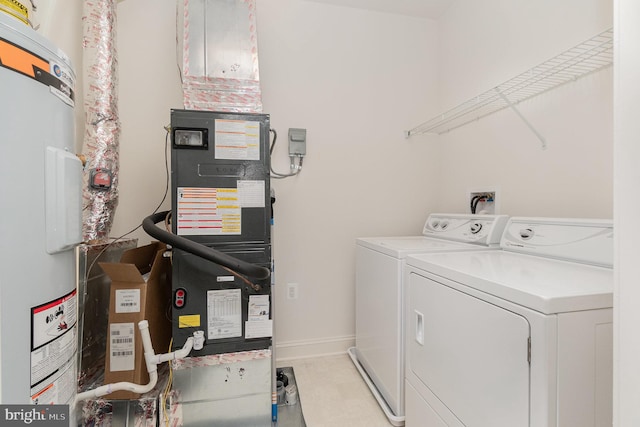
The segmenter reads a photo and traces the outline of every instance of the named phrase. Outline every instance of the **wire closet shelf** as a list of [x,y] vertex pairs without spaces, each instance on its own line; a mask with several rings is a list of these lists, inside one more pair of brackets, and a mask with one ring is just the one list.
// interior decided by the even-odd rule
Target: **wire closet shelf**
[[584,42],[505,82],[425,122],[406,132],[406,137],[426,133],[434,133],[441,134],[452,130],[506,108],[510,107],[567,83],[611,66],[613,62],[613,29],[609,29]]

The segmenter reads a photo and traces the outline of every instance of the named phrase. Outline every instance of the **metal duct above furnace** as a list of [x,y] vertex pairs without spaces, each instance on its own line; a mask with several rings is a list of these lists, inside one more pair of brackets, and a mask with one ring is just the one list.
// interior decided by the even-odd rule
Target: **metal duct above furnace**
[[224,1],[202,0],[178,0],[178,48],[185,109],[231,112],[262,112],[261,92],[259,78],[258,55],[255,0],[230,0]]

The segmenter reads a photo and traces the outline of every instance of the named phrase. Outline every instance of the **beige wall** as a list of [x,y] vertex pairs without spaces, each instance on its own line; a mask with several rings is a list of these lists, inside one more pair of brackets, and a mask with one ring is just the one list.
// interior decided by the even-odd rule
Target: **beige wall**
[[[416,234],[420,232],[426,215],[436,207],[434,179],[438,176],[437,145],[432,137],[404,140],[403,131],[417,124],[425,115],[434,113],[437,26],[431,21],[296,0],[257,1],[260,67],[264,106],[283,141],[290,126],[308,129],[308,153],[302,173],[297,178],[271,181],[276,191],[274,252],[276,265],[277,341],[282,356],[341,350],[354,343],[354,286],[355,238],[364,235]],[[287,171],[286,143],[281,143],[274,151],[273,165],[277,171]],[[285,296],[287,283],[299,283],[299,300],[288,300]]]
[[[176,0],[129,0],[118,3],[117,43],[119,70],[119,110],[121,127],[120,146],[120,173],[119,202],[111,234],[115,236],[123,235],[140,225],[143,219],[154,211],[162,200],[167,183],[165,161],[165,127],[170,125],[170,108],[182,108],[181,86],[176,59]],[[152,239],[139,229],[131,235],[139,238],[142,245]],[[168,194],[159,210],[169,210],[171,198]]]
[[32,10],[30,1],[21,1],[29,9],[29,17],[36,31],[57,45],[70,59],[74,67],[76,75],[75,100],[77,108],[75,109],[76,121],[76,147],[79,153],[82,148],[82,141],[84,129],[84,114],[82,106],[83,98],[82,73],[82,0],[49,0],[45,1],[36,1],[36,11]]
[[[441,162],[446,165],[440,178],[439,209],[446,211],[468,210],[467,193],[469,189],[498,188],[501,213],[518,216],[598,217],[613,218],[613,141],[612,72],[610,68],[522,103],[517,107],[547,140],[548,148],[542,151],[540,142],[513,111],[507,109],[441,136],[438,142],[441,146]],[[539,1],[457,0],[439,21],[440,27],[439,85],[443,111],[486,91],[613,26],[611,0],[543,0]]]

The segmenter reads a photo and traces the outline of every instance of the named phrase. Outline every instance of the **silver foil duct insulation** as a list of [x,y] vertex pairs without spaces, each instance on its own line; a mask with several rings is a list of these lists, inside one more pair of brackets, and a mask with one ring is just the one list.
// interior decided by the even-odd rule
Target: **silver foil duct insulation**
[[262,112],[262,104],[259,77],[255,0],[232,0],[228,1],[206,0],[178,0],[178,36],[184,104],[185,109],[233,112]]
[[108,239],[118,202],[119,141],[120,127],[117,105],[117,57],[115,36],[116,20],[116,0],[88,0],[84,2],[83,17],[83,37],[85,81],[85,89],[84,106],[86,114],[84,145],[84,152],[88,161],[85,171],[86,184],[83,191],[83,234],[85,242],[100,243]]

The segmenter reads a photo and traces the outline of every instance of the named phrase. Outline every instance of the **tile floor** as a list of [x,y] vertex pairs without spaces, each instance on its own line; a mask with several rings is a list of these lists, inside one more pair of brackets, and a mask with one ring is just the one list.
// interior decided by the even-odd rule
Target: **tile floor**
[[280,366],[289,366],[293,367],[299,393],[303,413],[307,427],[387,427],[391,426],[386,417],[347,354],[281,361],[276,365]]

